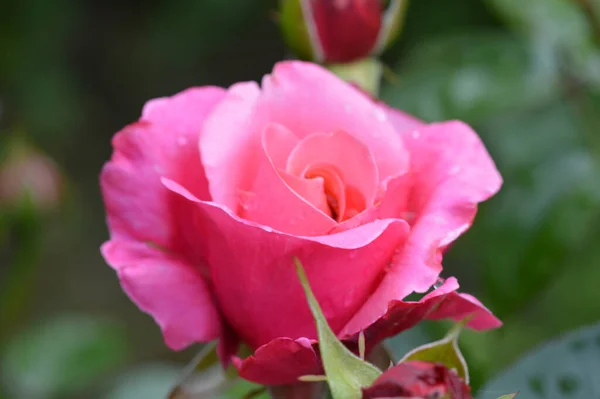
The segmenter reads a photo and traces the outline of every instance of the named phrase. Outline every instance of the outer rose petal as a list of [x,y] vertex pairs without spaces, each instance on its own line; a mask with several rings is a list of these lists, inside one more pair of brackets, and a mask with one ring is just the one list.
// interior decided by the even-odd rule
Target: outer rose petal
[[256,348],[278,337],[300,338],[305,337],[312,339],[316,337],[314,322],[293,267],[292,257],[297,256],[303,263],[315,294],[332,329],[338,332],[370,295],[379,282],[396,248],[401,246],[408,232],[408,226],[403,220],[381,220],[359,227],[351,232],[319,237],[301,237],[285,234],[240,218],[234,215],[226,208],[211,202],[199,201],[174,182],[165,180],[165,185],[189,199],[197,202],[203,215],[204,224],[212,226],[204,242],[207,248],[207,262],[211,268],[211,277],[222,311],[234,329],[249,346]]
[[[464,123],[453,121],[425,126],[413,131],[405,131],[402,135],[411,155],[411,166],[408,174],[397,179],[384,198],[381,207],[386,210],[378,217],[394,217],[386,213],[402,211],[393,204],[401,204],[406,208],[395,217],[413,216],[411,233],[404,247],[394,256],[393,265],[376,291],[345,328],[343,333],[352,334],[372,323],[385,313],[390,300],[401,300],[413,291],[424,292],[435,283],[441,269],[441,251],[469,228],[476,213],[478,203],[488,198],[498,191],[503,181],[483,144],[474,131]],[[389,113],[394,114],[395,110],[389,109]]]
[[395,335],[414,326],[424,319],[432,319],[436,320],[448,318],[459,322],[468,316],[473,317],[466,326],[479,330],[485,330],[499,327],[503,324],[484,306],[470,295],[457,293],[458,284],[455,278],[448,278],[444,284],[417,302],[406,302],[398,300],[390,302],[386,314],[366,329],[365,334],[367,344],[370,348],[385,339]]
[[103,168],[100,180],[108,221],[111,238],[127,239],[152,242],[164,247],[171,248],[174,241],[178,241],[179,227],[173,220],[173,211],[170,199],[172,195],[160,182],[160,178],[164,176],[178,180],[199,198],[208,199],[208,189],[196,144],[205,118],[217,102],[221,100],[225,93],[223,89],[212,87],[189,89],[169,98],[162,98],[149,101],[144,108],[142,117],[139,122],[129,125],[114,136],[113,141],[114,152],[112,158]]
[[298,382],[298,377],[305,375],[316,375],[322,373],[322,368],[319,360],[310,342],[307,338],[301,338],[294,340],[287,338],[277,338],[264,345],[257,349],[253,355],[245,359],[234,358],[233,362],[242,378],[261,384],[270,385],[290,384]]
[[144,108],[140,121],[124,128],[113,139],[114,154],[104,167],[101,176],[101,186],[107,213],[111,240],[103,246],[102,252],[107,262],[117,270],[124,289],[141,309],[151,314],[161,327],[167,344],[176,350],[196,341],[215,339],[218,334],[220,322],[206,283],[201,277],[194,212],[195,207],[168,190],[161,184],[161,178],[167,176],[183,183],[198,197],[208,199],[208,189],[197,147],[197,142],[206,116],[225,94],[223,89],[211,87],[189,89],[174,96],[149,101]]
[[206,283],[198,273],[194,272],[193,268],[169,254],[139,242],[109,241],[102,246],[102,253],[109,264],[117,271],[123,289],[141,310],[153,316],[163,333],[166,344],[174,350],[180,350],[195,342],[212,340],[219,336],[220,326],[219,315],[215,308]]
[[213,201],[227,207],[235,212],[238,206],[239,190],[249,191],[254,180],[258,162],[257,158],[261,151],[261,131],[266,127],[266,123],[261,127],[263,120],[258,118],[253,122],[256,101],[260,95],[260,90],[256,82],[245,82],[233,85],[228,91],[226,97],[213,111],[205,123],[203,133],[199,145],[202,162],[208,179],[211,197]]
[[403,174],[408,166],[409,156],[403,145],[402,140],[389,121],[384,108],[324,68],[311,63],[294,61],[277,63],[272,74],[264,77],[262,84],[263,92],[257,104],[257,111],[262,115],[267,115],[270,122],[282,124],[292,131],[301,139],[315,132],[331,132],[338,129],[344,130],[369,148],[377,164],[381,180]]

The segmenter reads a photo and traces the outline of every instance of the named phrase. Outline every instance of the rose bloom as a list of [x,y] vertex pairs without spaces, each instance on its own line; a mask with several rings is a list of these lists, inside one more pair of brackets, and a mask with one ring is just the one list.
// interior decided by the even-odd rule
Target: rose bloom
[[440,364],[420,361],[411,361],[401,363],[385,371],[369,388],[363,389],[363,399],[387,398],[418,399],[472,399],[469,386],[455,372]]
[[[433,319],[471,317],[468,326],[480,330],[497,327],[502,323],[472,296],[457,293],[457,280],[451,277],[416,303],[402,300],[412,292],[427,292],[439,279],[443,250],[471,225],[478,203],[496,193],[502,180],[481,141],[472,129],[460,121],[427,124],[375,101],[316,64],[283,61],[259,85],[254,82],[237,83],[228,89],[213,87],[190,88],[172,97],[151,100],[144,106],[140,120],[122,129],[113,139],[114,153],[100,175],[111,239],[101,247],[104,258],[118,273],[123,289],[140,308],[151,315],[161,328],[167,345],[176,351],[195,343],[219,339],[219,353],[224,363],[233,362],[242,377],[263,384],[293,383],[298,376],[323,372],[317,353],[315,325],[293,265],[293,256],[302,262],[314,292],[333,331],[349,345],[355,344],[359,331],[366,333],[367,349],[426,318]],[[238,343],[244,343],[255,352],[244,360],[236,357]]]

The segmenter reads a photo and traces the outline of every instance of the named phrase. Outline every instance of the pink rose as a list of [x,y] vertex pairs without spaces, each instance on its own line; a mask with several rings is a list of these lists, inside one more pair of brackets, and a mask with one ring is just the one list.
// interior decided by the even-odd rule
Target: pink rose
[[[191,88],[174,96],[148,101],[139,121],[122,129],[113,139],[114,154],[102,171],[101,181],[111,238],[101,249],[106,260],[117,272],[124,290],[141,309],[152,315],[160,326],[168,346],[179,350],[195,342],[220,338],[220,355],[226,363],[231,358],[243,377],[265,384],[290,383],[300,375],[320,373],[321,365],[314,349],[316,329],[291,259],[296,256],[302,261],[313,289],[333,330],[351,346],[359,332],[364,329],[369,347],[425,318],[461,318],[473,314],[469,326],[478,329],[498,327],[501,323],[473,297],[456,293],[458,285],[453,277],[418,302],[402,302],[410,292],[427,292],[439,277],[443,250],[471,225],[478,203],[495,194],[502,180],[478,136],[466,124],[455,121],[428,125],[371,99],[317,65],[299,62],[282,62],[263,80],[261,88],[254,82],[238,83],[226,90],[214,87]],[[240,340],[255,350],[254,355],[242,360],[234,356]]]

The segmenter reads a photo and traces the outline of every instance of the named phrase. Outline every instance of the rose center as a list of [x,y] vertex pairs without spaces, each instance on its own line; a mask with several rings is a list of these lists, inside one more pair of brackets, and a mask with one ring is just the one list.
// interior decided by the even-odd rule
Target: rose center
[[303,178],[310,179],[319,178],[323,180],[323,188],[330,216],[335,220],[339,222],[349,219],[362,211],[366,208],[366,202],[364,196],[355,188],[345,182],[343,175],[334,165],[324,163],[322,164],[314,164],[307,167],[303,174]]

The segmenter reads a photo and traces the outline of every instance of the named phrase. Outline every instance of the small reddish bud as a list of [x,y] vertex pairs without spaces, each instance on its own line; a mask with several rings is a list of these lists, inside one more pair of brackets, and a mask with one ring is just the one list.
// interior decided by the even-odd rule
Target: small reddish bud
[[363,390],[363,399],[390,398],[394,397],[428,399],[472,399],[469,386],[455,372],[440,364],[421,361],[409,361],[400,363],[384,372],[371,386]]
[[56,207],[60,201],[62,185],[61,176],[55,163],[48,156],[26,144],[19,142],[9,143],[8,151],[3,159],[0,159],[0,206],[14,206],[27,197],[37,209],[48,210]]
[[284,37],[289,46],[301,57],[320,62],[333,63],[345,63],[361,59],[380,52],[389,45],[399,32],[407,0],[281,0],[281,25]]

